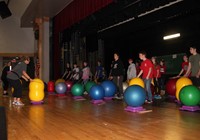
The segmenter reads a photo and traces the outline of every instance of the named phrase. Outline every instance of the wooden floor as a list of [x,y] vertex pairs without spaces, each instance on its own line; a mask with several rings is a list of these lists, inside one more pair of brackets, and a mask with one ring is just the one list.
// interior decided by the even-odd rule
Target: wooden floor
[[[179,106],[174,103],[165,102],[161,106],[145,105],[143,106],[148,110],[152,110],[152,112],[144,113],[132,113],[124,111],[126,104],[122,101],[109,101],[101,105],[95,105],[90,102],[90,100],[80,101],[75,101],[69,96],[62,98],[54,95],[50,95],[45,97],[45,103],[42,105],[31,105],[26,95],[24,98],[25,106],[21,107],[16,107],[11,104],[11,97],[4,97],[0,96],[0,106],[5,106],[7,115],[8,140],[198,140],[200,136],[200,112],[194,112],[180,111]],[[25,93],[27,96],[28,92]]]

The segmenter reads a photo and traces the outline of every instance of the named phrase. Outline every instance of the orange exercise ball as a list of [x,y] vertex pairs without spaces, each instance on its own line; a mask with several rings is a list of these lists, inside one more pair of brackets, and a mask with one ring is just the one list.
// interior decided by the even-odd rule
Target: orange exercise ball
[[176,96],[177,100],[181,100],[179,98],[179,93],[182,88],[188,85],[192,85],[192,81],[188,78],[186,77],[182,77],[178,79],[176,83]]
[[34,79],[30,82],[29,87],[29,97],[31,101],[35,102],[39,102],[43,100],[44,98],[45,93],[44,92],[44,82],[42,80],[38,79]]
[[136,85],[138,85],[142,87],[143,89],[145,86],[144,81],[140,78],[136,77],[136,78],[131,79],[129,83],[129,86]]

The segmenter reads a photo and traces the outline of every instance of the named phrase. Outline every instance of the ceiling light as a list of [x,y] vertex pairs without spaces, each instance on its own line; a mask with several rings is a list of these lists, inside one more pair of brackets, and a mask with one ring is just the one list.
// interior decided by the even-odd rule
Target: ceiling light
[[163,40],[166,40],[175,38],[180,37],[180,33],[178,33],[169,35],[163,37]]

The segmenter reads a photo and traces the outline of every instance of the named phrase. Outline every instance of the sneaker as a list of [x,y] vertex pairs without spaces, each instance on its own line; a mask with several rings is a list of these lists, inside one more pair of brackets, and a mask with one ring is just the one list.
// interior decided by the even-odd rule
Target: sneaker
[[154,102],[152,100],[147,100],[149,101],[146,103],[150,104]]
[[119,96],[115,97],[115,99],[122,100],[123,98],[123,96],[121,96],[117,97]]
[[24,104],[21,102],[16,102],[15,105],[19,106],[23,106]]

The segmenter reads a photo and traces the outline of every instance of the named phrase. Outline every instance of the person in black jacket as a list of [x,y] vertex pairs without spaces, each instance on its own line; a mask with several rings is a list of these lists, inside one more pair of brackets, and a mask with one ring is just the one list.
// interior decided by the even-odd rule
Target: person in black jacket
[[7,78],[7,74],[10,70],[11,62],[8,62],[5,66],[2,71],[1,79],[3,83],[3,88],[4,92],[3,90],[3,96],[7,96],[8,94],[7,89],[8,91],[9,84]]
[[118,53],[114,53],[114,61],[113,61],[110,75],[109,79],[112,80],[114,80],[112,81],[116,84],[118,92],[117,93],[115,96],[116,99],[123,99],[123,86],[124,70],[124,66],[122,62],[119,58],[119,54]]

